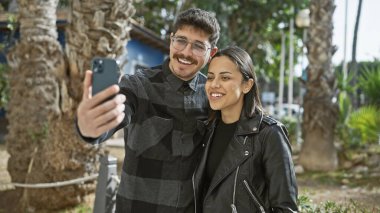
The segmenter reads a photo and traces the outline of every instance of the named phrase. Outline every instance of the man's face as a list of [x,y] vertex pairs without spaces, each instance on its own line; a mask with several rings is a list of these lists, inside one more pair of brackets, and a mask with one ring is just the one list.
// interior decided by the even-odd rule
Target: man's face
[[[201,30],[190,26],[183,26],[182,28],[178,29],[176,33],[172,35],[170,45],[170,61],[169,66],[173,74],[182,80],[187,81],[191,79],[196,75],[198,71],[206,65],[209,60],[216,52],[218,48],[211,48],[211,45],[209,41],[209,34],[208,34]],[[204,48],[204,51],[201,49]]]

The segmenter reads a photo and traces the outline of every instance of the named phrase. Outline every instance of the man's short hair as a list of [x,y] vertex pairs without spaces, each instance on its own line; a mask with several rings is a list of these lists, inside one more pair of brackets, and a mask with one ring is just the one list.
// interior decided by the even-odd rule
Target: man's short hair
[[214,15],[210,12],[197,8],[191,8],[182,12],[177,16],[174,24],[174,28],[173,32],[175,33],[179,29],[186,25],[189,25],[199,29],[209,34],[210,35],[209,40],[210,44],[214,47],[215,47],[219,38],[220,32],[220,28],[219,24]]

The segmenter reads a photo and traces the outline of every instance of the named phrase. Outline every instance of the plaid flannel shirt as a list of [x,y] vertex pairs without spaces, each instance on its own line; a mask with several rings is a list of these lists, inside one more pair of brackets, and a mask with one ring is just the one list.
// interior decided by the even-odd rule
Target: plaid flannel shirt
[[135,75],[124,75],[120,83],[121,93],[125,94],[127,98],[125,111],[127,116],[120,125],[91,143],[98,143],[107,139],[118,129],[124,128],[125,154],[121,177],[121,181],[118,191],[116,203],[116,212],[147,213],[169,213],[194,212],[193,201],[194,197],[191,178],[200,158],[201,152],[201,142],[205,129],[204,121],[207,119],[208,103],[204,88],[206,77],[200,73],[188,83],[188,86],[183,86],[184,82],[173,75],[169,68],[169,62],[167,59],[163,65],[154,68],[138,70]]

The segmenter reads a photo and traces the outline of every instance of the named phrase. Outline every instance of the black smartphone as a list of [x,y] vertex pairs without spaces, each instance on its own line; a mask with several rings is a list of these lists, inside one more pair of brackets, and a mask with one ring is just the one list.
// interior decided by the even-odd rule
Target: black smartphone
[[101,57],[96,57],[92,59],[92,69],[93,73],[92,78],[92,94],[93,96],[99,92],[107,88],[112,85],[117,84],[118,84],[119,77],[120,75],[119,68],[116,61],[114,59]]

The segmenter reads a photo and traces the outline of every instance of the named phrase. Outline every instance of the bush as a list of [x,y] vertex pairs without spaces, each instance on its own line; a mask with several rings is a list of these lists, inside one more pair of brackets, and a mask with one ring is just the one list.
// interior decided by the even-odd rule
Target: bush
[[285,116],[280,119],[280,120],[285,126],[287,128],[289,135],[289,140],[291,144],[295,144],[297,141],[297,121],[298,123],[297,117],[293,116]]
[[356,111],[351,114],[348,119],[348,127],[352,129],[354,134],[359,136],[361,140],[361,144],[372,143],[377,143],[379,139],[380,131],[380,109],[374,106],[366,106],[360,108]]
[[331,201],[327,201],[323,203],[318,204],[313,204],[310,198],[304,195],[300,195],[298,199],[298,208],[300,213],[345,213],[358,212],[367,213],[374,212],[380,210],[380,209],[375,209],[375,207],[366,207],[359,204],[353,200],[351,199],[347,202],[343,204],[339,204],[335,202]]
[[375,105],[379,107],[380,107],[380,97],[379,93],[380,87],[380,66],[370,68],[366,67],[365,66],[359,78],[359,87],[368,99],[368,103],[371,105]]
[[5,109],[6,109],[6,106],[9,100],[9,80],[8,82],[9,67],[5,64],[1,64],[0,62],[0,108]]

